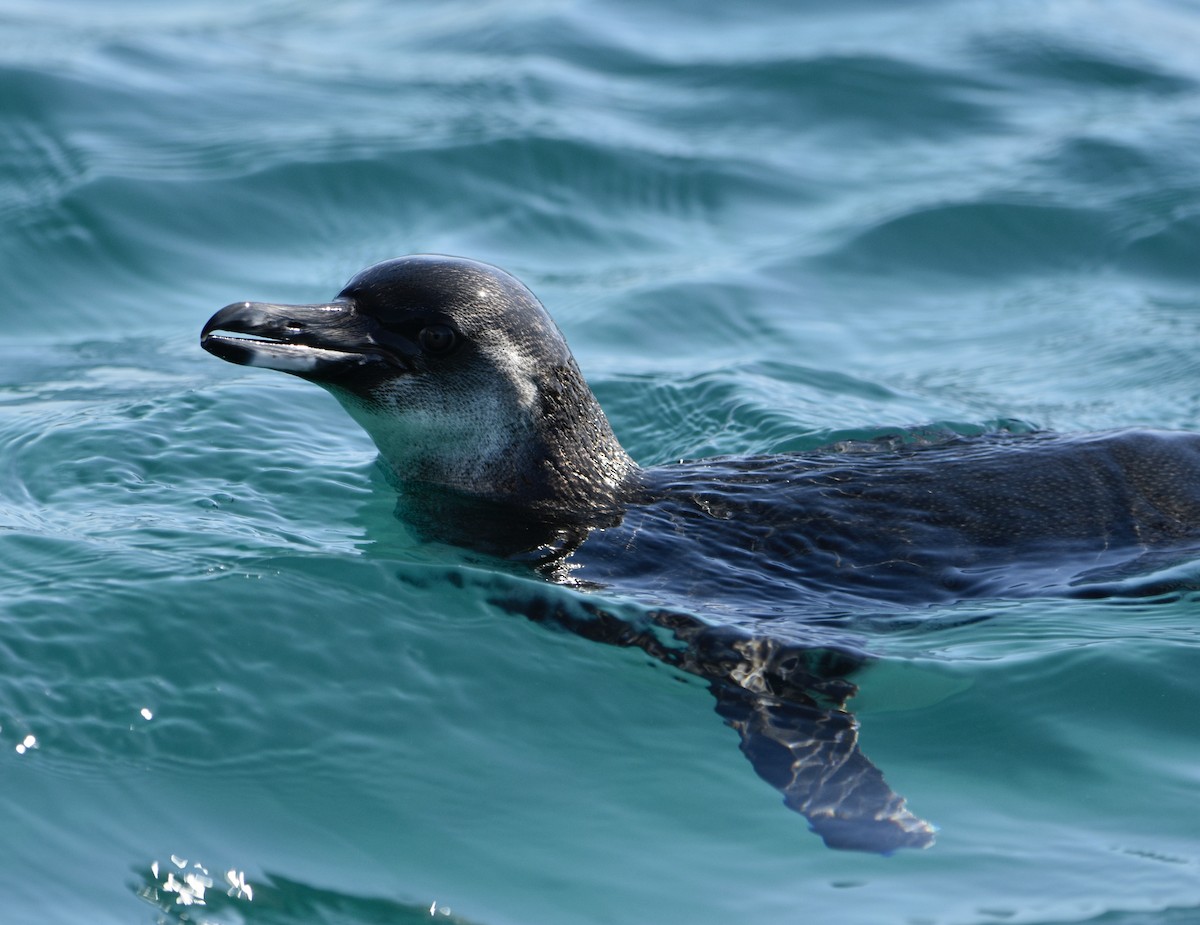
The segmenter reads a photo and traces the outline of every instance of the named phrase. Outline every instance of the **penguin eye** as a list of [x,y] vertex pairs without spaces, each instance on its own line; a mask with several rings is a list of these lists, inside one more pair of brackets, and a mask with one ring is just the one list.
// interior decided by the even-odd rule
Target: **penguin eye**
[[423,327],[418,334],[418,341],[420,345],[429,355],[444,355],[450,352],[458,343],[458,336],[454,329],[444,324],[433,324]]

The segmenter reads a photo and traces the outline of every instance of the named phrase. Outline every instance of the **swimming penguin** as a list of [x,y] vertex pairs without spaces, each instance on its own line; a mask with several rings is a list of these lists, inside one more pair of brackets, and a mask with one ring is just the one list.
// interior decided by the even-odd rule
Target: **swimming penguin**
[[530,290],[499,268],[463,258],[421,254],[385,261],[357,274],[332,301],[309,306],[237,302],[215,313],[201,332],[202,347],[228,362],[289,372],[327,388],[373,439],[399,492],[403,515],[429,536],[529,564],[551,579],[585,588],[611,588],[650,607],[630,619],[586,599],[576,604],[499,601],[512,609],[608,643],[637,647],[708,682],[723,718],[738,731],[750,762],[832,847],[882,851],[931,845],[934,828],[911,813],[857,746],[857,724],[844,705],[856,689],[848,677],[869,655],[848,639],[852,620],[969,598],[1065,594],[1091,596],[1128,590],[1130,577],[1162,562],[1185,561],[1200,547],[1200,435],[1135,430],[1070,436],[1040,433],[921,434],[832,446],[812,453],[711,459],[640,468],[622,448],[554,322]]

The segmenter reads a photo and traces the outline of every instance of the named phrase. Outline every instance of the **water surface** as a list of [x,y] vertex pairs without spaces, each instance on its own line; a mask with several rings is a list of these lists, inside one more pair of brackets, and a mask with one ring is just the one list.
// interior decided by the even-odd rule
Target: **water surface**
[[886,858],[827,850],[748,767],[702,686],[632,653],[551,631],[488,604],[495,591],[565,594],[417,541],[398,520],[369,443],[327,395],[295,379],[218,363],[195,343],[210,312],[232,300],[321,301],[367,263],[410,251],[460,253],[508,267],[554,312],[626,447],[643,464],[717,453],[805,450],[832,440],[934,423],[975,430],[1014,421],[1064,431],[1130,426],[1200,429],[1200,6],[1180,0],[789,3],[447,2],[40,3],[13,0],[0,6],[0,447],[0,770],[4,783],[0,899],[4,922],[405,923],[771,922],[1178,925],[1200,918],[1200,609],[1190,593],[1145,603],[1041,600],[960,604],[872,641],[884,658],[857,677],[863,748],[915,811],[941,826],[936,847]]

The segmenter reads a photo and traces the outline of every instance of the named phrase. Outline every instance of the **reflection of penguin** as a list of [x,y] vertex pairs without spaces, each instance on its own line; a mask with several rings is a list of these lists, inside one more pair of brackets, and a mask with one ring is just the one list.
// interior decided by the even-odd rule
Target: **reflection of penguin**
[[[497,268],[459,258],[414,255],[363,270],[331,303],[301,306],[236,303],[219,311],[203,329],[203,348],[231,362],[287,371],[327,387],[371,435],[400,487],[405,508],[422,527],[461,544],[538,562],[545,573],[723,616],[741,628],[701,658],[720,633],[691,618],[661,614],[684,650],[657,654],[720,685],[736,684],[756,699],[735,719],[727,701],[722,712],[743,734],[743,747],[764,777],[782,777],[764,764],[782,760],[794,779],[804,767],[794,731],[776,733],[788,708],[839,713],[850,683],[839,696],[813,692],[820,679],[803,673],[781,648],[777,624],[768,637],[752,618],[787,615],[793,624],[814,626],[814,616],[952,601],[966,597],[1062,592],[1102,593],[1102,580],[1124,577],[1148,549],[1184,551],[1200,539],[1200,436],[1131,431],[1087,436],[1001,435],[856,445],[803,455],[716,459],[641,470],[622,450],[556,326],[528,288]],[[845,800],[787,792],[787,781],[773,780],[828,839],[855,847],[889,847],[869,831],[843,835]],[[927,844],[932,837],[878,779],[894,806],[873,811],[891,825],[906,815],[897,844]],[[581,622],[558,616],[586,635],[602,636],[595,616]],[[854,746],[851,722],[838,740],[879,777]],[[652,650],[650,637],[622,641]]]

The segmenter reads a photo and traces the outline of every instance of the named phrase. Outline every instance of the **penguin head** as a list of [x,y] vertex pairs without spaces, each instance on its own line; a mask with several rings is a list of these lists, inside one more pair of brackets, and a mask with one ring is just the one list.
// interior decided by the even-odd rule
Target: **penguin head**
[[398,484],[431,486],[486,499],[542,508],[577,508],[608,497],[633,469],[578,369],[561,332],[532,292],[504,270],[465,258],[418,254],[385,261],[358,273],[331,302],[308,305],[237,302],[218,311],[202,329],[201,347],[226,361],[288,372],[327,388],[372,438]]

